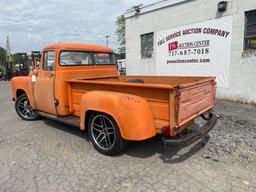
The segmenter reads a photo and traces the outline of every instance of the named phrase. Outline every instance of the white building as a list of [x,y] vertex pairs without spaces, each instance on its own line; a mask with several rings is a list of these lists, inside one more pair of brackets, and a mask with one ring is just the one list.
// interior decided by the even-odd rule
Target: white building
[[125,13],[126,21],[126,65],[127,75],[149,75],[190,76],[216,76],[218,85],[217,93],[218,97],[228,98],[250,102],[256,102],[256,0],[230,0],[220,3],[220,0],[165,0],[160,2],[128,11]]

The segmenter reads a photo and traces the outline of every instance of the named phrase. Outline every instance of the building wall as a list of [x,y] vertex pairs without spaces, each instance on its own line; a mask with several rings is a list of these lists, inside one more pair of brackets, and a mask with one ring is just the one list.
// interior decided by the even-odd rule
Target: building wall
[[233,27],[230,70],[229,88],[218,88],[216,96],[249,102],[256,102],[256,52],[247,53],[243,52],[244,42],[244,33],[245,17],[244,12],[256,9],[256,0],[228,0],[228,10],[221,16],[217,11],[217,5],[220,0],[193,0],[164,8],[137,16],[126,18],[126,59],[127,75],[157,75],[156,70],[156,59],[155,55],[150,59],[141,59],[141,46],[140,35],[145,33],[156,32],[198,22],[219,18],[219,17],[233,15]]

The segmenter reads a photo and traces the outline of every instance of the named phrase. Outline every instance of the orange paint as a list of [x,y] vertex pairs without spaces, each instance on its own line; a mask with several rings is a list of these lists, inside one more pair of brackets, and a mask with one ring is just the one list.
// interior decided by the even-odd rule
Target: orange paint
[[[150,138],[161,132],[161,128],[168,126],[170,127],[170,136],[175,136],[178,130],[180,131],[190,125],[196,117],[211,110],[214,104],[215,78],[211,77],[176,77],[132,76],[118,76],[118,72],[115,64],[111,65],[66,66],[60,66],[59,56],[62,51],[79,51],[101,53],[113,53],[112,49],[103,46],[80,44],[57,44],[47,46],[42,52],[43,54],[48,51],[54,51],[54,65],[53,69],[48,71],[44,69],[44,58],[42,55],[40,69],[32,70],[28,77],[16,77],[12,79],[12,89],[13,97],[16,101],[18,95],[23,92],[27,94],[33,109],[53,115],[62,117],[69,116],[73,116],[80,117],[80,127],[83,131],[87,129],[85,123],[91,111],[96,111],[108,114],[115,120],[120,130],[122,137],[127,140],[142,140]],[[133,79],[141,79],[146,83],[129,83],[127,81]],[[36,75],[36,81],[32,83],[32,74]]]

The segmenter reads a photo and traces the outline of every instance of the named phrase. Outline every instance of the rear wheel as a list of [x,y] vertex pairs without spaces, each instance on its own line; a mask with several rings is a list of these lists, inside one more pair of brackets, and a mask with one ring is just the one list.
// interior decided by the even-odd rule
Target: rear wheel
[[122,151],[125,147],[126,146],[126,142],[122,139],[119,129],[116,123],[113,118],[105,114],[101,113],[95,113],[90,116],[89,123],[89,134],[94,147],[96,150],[103,154],[111,156],[115,155]]
[[28,121],[32,121],[38,119],[38,114],[31,106],[28,98],[26,94],[21,94],[23,95],[20,95],[17,99],[15,103],[15,109],[18,115],[24,120]]

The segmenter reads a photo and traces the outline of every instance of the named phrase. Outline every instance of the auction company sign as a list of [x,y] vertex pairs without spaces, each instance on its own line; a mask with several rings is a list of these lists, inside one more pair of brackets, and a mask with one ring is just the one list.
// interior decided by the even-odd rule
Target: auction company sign
[[164,31],[157,32],[156,37],[156,54],[157,71],[158,75],[195,76],[213,76],[217,77],[217,86],[220,87],[228,88],[229,76],[231,46],[232,24],[232,16],[206,21]]

